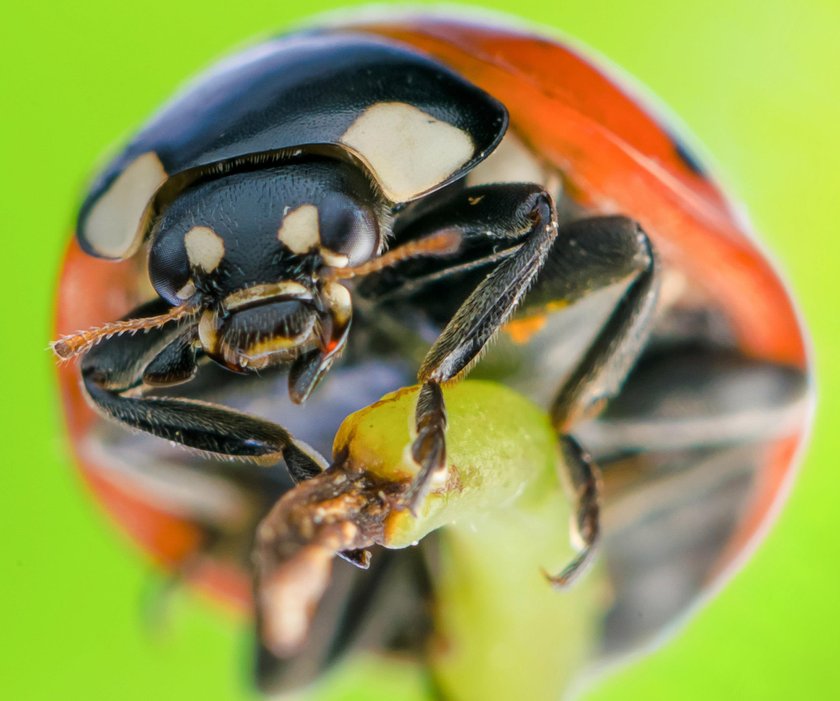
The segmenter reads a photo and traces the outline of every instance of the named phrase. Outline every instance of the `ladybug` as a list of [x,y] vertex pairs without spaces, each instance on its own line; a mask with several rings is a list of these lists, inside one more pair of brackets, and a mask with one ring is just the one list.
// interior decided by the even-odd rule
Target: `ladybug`
[[[649,641],[725,578],[768,523],[787,490],[810,415],[809,361],[804,332],[790,294],[732,204],[667,122],[577,50],[529,31],[446,16],[404,15],[322,27],[272,39],[216,65],[170,102],[104,167],[87,192],[65,260],[58,300],[56,354],[62,359],[61,386],[73,446],[88,482],[115,518],[165,566],[245,607],[249,603],[250,552],[258,522],[282,493],[323,470],[341,419],[391,390],[420,382],[410,454],[418,471],[401,507],[415,510],[446,471],[446,411],[442,386],[467,376],[494,379],[517,389],[550,412],[573,491],[580,554],[553,582],[570,584],[600,551],[614,592],[603,621],[602,653],[610,657]],[[357,593],[419,566],[415,558],[392,567],[390,553],[381,557],[383,577],[348,576]],[[345,552],[347,561],[367,567],[367,552]],[[416,577],[418,598],[429,588]]]

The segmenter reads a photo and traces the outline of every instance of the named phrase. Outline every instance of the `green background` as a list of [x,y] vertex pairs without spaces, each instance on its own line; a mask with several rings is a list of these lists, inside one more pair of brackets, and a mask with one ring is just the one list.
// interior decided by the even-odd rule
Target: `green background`
[[[143,626],[142,604],[155,580],[149,568],[93,506],[72,469],[62,437],[47,346],[56,271],[84,181],[103,152],[141,122],[176,86],[224,51],[312,14],[350,3],[193,0],[120,3],[80,2],[8,4],[0,22],[2,88],[0,186],[3,234],[2,279],[3,466],[2,473],[2,631],[0,697],[7,699],[230,699],[246,697],[249,649],[246,626],[187,592],[177,594],[164,627]],[[840,4],[835,0],[784,2],[761,0],[508,1],[483,3],[554,27],[590,45],[648,85],[690,127],[717,163],[723,180],[748,207],[756,226],[788,274],[813,336],[821,396],[812,444],[786,510],[757,554],[725,591],[660,652],[615,675],[586,695],[586,699],[839,698],[840,692],[837,633],[840,560],[837,532],[840,476],[834,455],[840,443],[840,401],[836,269],[839,260],[840,165]]]

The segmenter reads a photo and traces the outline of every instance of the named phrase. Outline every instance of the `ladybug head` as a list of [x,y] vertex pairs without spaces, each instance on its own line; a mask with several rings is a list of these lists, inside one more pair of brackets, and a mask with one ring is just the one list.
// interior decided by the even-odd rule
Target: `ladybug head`
[[381,214],[368,178],[349,165],[324,159],[310,160],[235,173],[196,184],[178,195],[158,219],[153,230],[148,272],[156,291],[173,305],[187,304],[200,309],[199,338],[204,351],[212,358],[232,370],[256,370],[291,360],[314,347],[329,345],[332,326],[350,318],[350,295],[324,272],[334,269],[353,268],[370,260],[382,248]]
[[[164,315],[114,322],[58,340],[52,347],[64,359],[86,352],[102,339],[115,334],[149,329],[187,318],[197,321],[197,338],[204,352],[219,364],[238,372],[256,371],[277,364],[293,363],[289,376],[321,376],[310,368],[328,366],[343,347],[352,314],[350,291],[340,281],[373,273],[408,257],[452,254],[460,245],[460,235],[450,229],[384,252],[386,236],[390,226],[390,209],[365,173],[345,161],[313,158],[223,174],[194,183],[165,206],[152,227],[148,272],[156,292],[174,307]],[[305,398],[306,390],[295,390],[292,395]]]

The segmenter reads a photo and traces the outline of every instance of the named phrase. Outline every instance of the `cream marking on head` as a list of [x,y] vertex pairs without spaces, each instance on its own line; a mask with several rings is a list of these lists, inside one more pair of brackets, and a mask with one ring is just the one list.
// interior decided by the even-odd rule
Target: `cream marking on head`
[[215,270],[221,262],[225,253],[224,240],[210,228],[205,226],[195,226],[185,234],[184,241],[188,258],[191,265],[209,273]]
[[116,259],[129,257],[141,243],[145,229],[145,213],[150,200],[168,176],[155,152],[148,152],[139,156],[126,167],[106,191],[101,194],[87,217],[82,235],[96,253],[104,257]]
[[410,104],[398,102],[384,102],[372,105],[361,114],[341,137],[340,141],[353,150],[368,164],[387,197],[395,202],[407,201],[438,185],[475,156],[475,147],[469,134],[446,122],[439,120]]
[[250,306],[255,303],[281,297],[286,298],[305,300],[313,300],[312,294],[303,284],[293,281],[279,281],[281,282],[256,285],[233,292],[222,301],[228,311],[245,306]]
[[314,250],[320,243],[318,212],[317,207],[311,204],[304,204],[291,211],[284,209],[284,218],[277,233],[279,241],[295,254],[303,254]]

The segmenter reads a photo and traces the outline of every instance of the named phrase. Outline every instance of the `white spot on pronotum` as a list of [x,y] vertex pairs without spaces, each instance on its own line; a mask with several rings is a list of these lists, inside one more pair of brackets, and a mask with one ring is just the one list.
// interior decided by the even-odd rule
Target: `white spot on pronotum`
[[148,152],[139,156],[126,167],[105,192],[101,194],[88,215],[81,234],[97,254],[107,258],[124,258],[132,254],[140,244],[143,239],[146,208],[157,190],[166,179],[167,175],[159,158],[154,152]]
[[277,234],[279,241],[294,253],[303,254],[317,248],[320,242],[318,215],[317,207],[311,204],[304,204],[287,213],[286,213]]
[[225,253],[224,240],[210,228],[205,226],[197,226],[192,228],[186,233],[184,240],[187,256],[191,265],[208,273],[214,271],[222,261]]
[[412,105],[399,102],[385,102],[372,105],[361,114],[341,137],[341,142],[356,152],[370,167],[386,195],[394,202],[408,201],[439,184],[470,160],[476,151],[470,135],[455,126],[438,119]]
[[548,177],[546,169],[528,148],[514,133],[509,131],[494,151],[485,160],[480,163],[467,175],[466,182],[469,187],[486,184],[503,183],[534,183],[545,185]]

